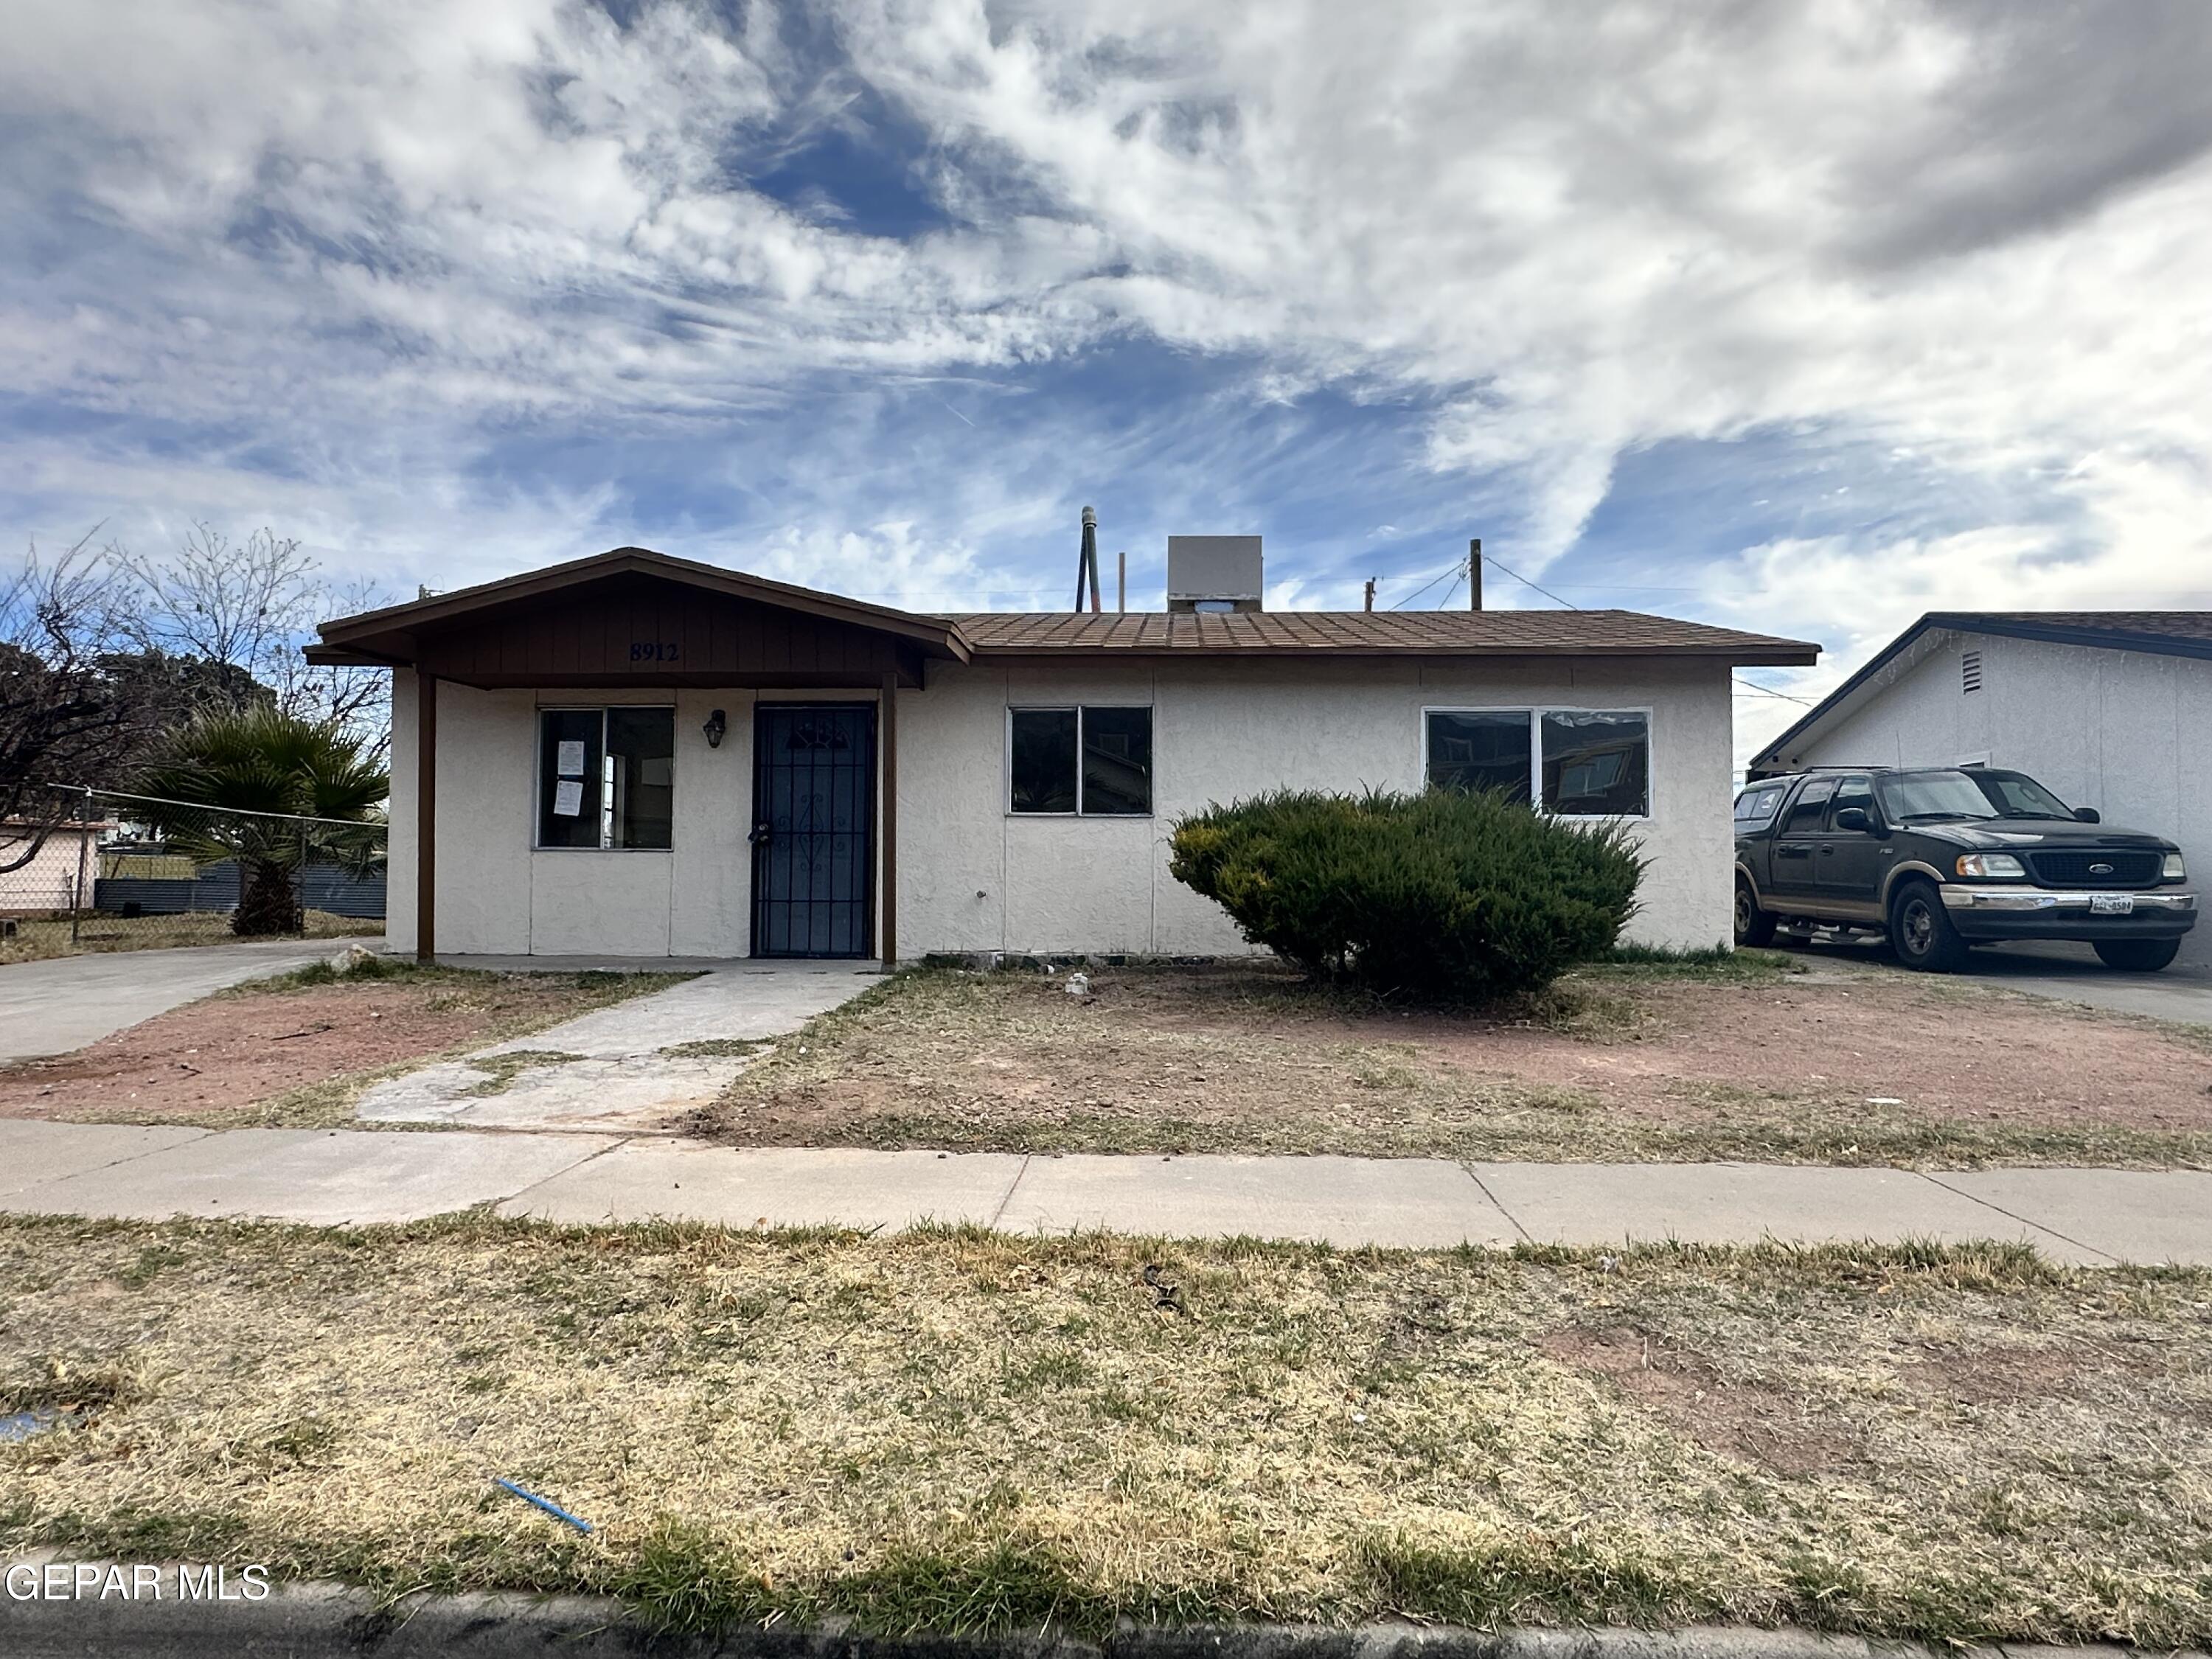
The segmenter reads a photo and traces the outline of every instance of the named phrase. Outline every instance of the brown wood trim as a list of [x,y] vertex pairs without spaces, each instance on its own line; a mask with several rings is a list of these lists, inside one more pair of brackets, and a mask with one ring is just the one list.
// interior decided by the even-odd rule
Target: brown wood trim
[[325,623],[318,629],[325,647],[360,647],[364,641],[391,631],[452,621],[483,610],[550,594],[614,575],[639,574],[660,578],[690,588],[761,601],[790,611],[902,636],[966,661],[967,641],[957,625],[943,618],[907,612],[635,547],[626,547],[491,582]]
[[420,674],[417,689],[416,774],[416,959],[422,962],[432,962],[435,954],[437,678]]
[[882,782],[880,876],[878,889],[882,919],[878,953],[888,968],[897,961],[896,914],[897,891],[897,708],[898,675],[887,673],[883,677],[878,726]]

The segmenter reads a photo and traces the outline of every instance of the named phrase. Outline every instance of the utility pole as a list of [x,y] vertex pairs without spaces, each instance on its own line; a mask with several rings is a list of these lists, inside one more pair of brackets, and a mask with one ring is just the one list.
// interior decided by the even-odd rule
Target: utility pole
[[1376,579],[1370,578],[1364,582],[1364,611],[1370,612],[1373,611],[1376,584]]
[[1469,609],[1473,611],[1482,611],[1482,544],[1480,538],[1470,538],[1468,566],[1470,587]]
[[1127,554],[1125,550],[1117,554],[1118,568],[1117,580],[1117,613],[1127,613]]

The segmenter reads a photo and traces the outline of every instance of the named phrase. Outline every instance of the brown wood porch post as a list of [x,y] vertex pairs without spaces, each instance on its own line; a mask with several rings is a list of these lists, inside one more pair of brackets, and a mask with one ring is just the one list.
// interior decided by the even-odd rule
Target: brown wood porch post
[[428,674],[418,674],[416,752],[416,959],[427,963],[434,959],[436,949],[434,917],[436,796],[437,678]]
[[880,886],[881,924],[878,955],[887,966],[896,963],[897,952],[896,927],[897,770],[896,708],[897,678],[894,671],[883,675],[880,701],[879,725],[882,755],[883,824]]

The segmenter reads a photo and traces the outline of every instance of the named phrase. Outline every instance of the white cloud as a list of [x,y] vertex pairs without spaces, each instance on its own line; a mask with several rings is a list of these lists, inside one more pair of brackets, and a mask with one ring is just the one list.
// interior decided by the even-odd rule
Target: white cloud
[[[781,418],[826,375],[890,380],[1060,361],[1124,337],[1252,359],[1255,403],[1334,386],[1423,398],[1428,464],[1515,529],[1495,550],[1534,576],[1570,545],[1631,448],[1799,425],[1851,432],[1962,482],[2039,477],[2045,490],[1969,532],[1868,531],[1752,548],[1703,576],[1709,614],[1828,637],[1848,659],[1933,601],[1999,607],[2190,597],[2212,584],[2212,17],[2191,0],[2096,12],[1966,4],[1556,4],[1089,0],[1041,7],[966,0],[840,0],[823,12],[647,4],[628,27],[571,0],[166,5],[105,3],[27,9],[0,71],[15,181],[0,199],[23,234],[0,270],[0,380],[19,395],[191,435],[188,442],[41,439],[18,450],[52,510],[113,500],[150,518],[244,512],[413,572],[445,526],[473,568],[568,553],[624,509],[605,478],[503,498],[466,470],[517,422],[621,437]],[[837,471],[903,464],[836,439],[766,537],[738,550],[793,576],[885,589],[1006,579],[997,537],[1034,530],[1071,485],[915,477],[890,516],[840,520]],[[862,92],[929,137],[913,175],[946,210],[945,228],[900,240],[866,234],[865,217],[772,199],[744,180],[852,115]],[[1033,464],[1012,414],[973,452],[974,468]]]

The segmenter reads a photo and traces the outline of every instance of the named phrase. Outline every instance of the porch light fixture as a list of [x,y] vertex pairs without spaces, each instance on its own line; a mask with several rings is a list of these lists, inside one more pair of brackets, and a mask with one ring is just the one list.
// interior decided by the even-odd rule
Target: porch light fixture
[[711,712],[702,726],[702,730],[710,748],[719,748],[727,727],[725,711],[719,708]]

